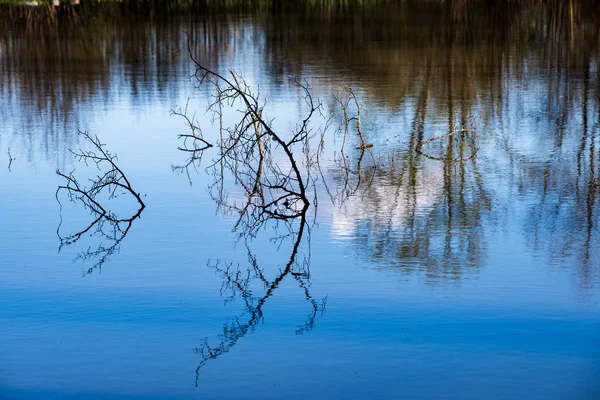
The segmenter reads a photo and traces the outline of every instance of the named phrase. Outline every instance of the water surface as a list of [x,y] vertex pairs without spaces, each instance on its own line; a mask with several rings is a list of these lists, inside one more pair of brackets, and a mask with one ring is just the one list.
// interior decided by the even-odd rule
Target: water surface
[[[1,200],[0,391],[6,398],[457,398],[593,399],[600,397],[600,219],[600,87],[598,83],[598,38],[596,14],[576,4],[573,10],[541,5],[524,8],[403,5],[358,11],[322,10],[303,13],[215,14],[150,21],[125,15],[32,30],[14,24],[0,36],[0,152]],[[218,141],[218,125],[205,110],[211,96],[206,87],[196,91],[187,33],[193,55],[205,65],[225,74],[231,67],[268,98],[264,111],[276,131],[289,136],[306,115],[306,105],[288,79],[297,75],[310,84],[313,96],[323,103],[323,116],[314,117],[313,151],[319,143],[318,129],[333,112],[311,192],[311,204],[304,225],[295,218],[288,226],[267,221],[254,233],[236,226],[239,214],[223,205],[243,205],[245,191],[227,174],[222,199],[209,165],[219,157],[217,147],[202,152],[202,159],[190,163],[178,134],[190,133],[181,118],[169,115],[172,108],[188,106],[212,144]],[[60,237],[85,229],[95,218],[78,203],[55,199],[56,188],[64,182],[55,169],[86,179],[98,174],[74,158],[70,150],[91,148],[78,129],[99,135],[147,206],[109,253],[103,252],[116,241],[94,227],[76,243],[61,245]],[[338,105],[332,96],[343,84],[354,89],[363,104],[362,129],[370,148],[362,153],[353,130],[343,142]],[[125,215],[135,208],[135,202],[125,197],[105,202]],[[427,141],[457,129],[475,130],[432,141],[422,148],[430,158],[414,151]],[[272,162],[285,168],[287,160],[278,152]],[[262,271],[269,285],[252,273],[254,265]],[[236,110],[229,110],[224,122],[232,121]]]

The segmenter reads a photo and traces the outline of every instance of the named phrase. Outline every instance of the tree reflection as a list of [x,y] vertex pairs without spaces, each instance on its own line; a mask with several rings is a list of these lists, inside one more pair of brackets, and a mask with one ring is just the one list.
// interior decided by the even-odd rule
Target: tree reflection
[[[398,114],[397,120],[410,119],[410,126],[398,134],[397,144],[388,135],[384,142],[389,148],[377,151],[378,169],[370,173],[371,185],[353,193],[342,206],[334,210],[333,226],[336,234],[352,238],[358,254],[378,265],[396,267],[405,273],[425,275],[433,280],[458,278],[470,267],[484,266],[488,248],[487,237],[504,224],[514,224],[513,216],[521,219],[524,241],[534,251],[549,255],[550,263],[560,263],[567,259],[580,260],[582,287],[587,287],[598,272],[597,252],[598,174],[598,135],[594,113],[598,108],[596,62],[597,35],[591,32],[593,14],[584,15],[585,6],[574,1],[569,9],[566,2],[536,9],[537,26],[545,29],[529,33],[529,45],[506,40],[524,34],[524,24],[507,8],[497,21],[487,21],[499,29],[481,30],[480,22],[468,18],[477,6],[453,3],[452,13],[439,15],[443,20],[450,19],[453,24],[443,24],[449,32],[433,29],[427,33],[415,30],[405,34],[426,40],[431,45],[416,49],[394,48],[390,39],[388,49],[374,39],[376,30],[358,30],[351,36],[357,48],[389,55],[404,52],[412,55],[410,64],[403,69],[392,68],[382,59],[364,58],[365,70],[382,69],[367,88],[367,101],[387,100],[381,107],[380,115]],[[328,172],[344,188],[348,168],[339,164]],[[398,96],[374,88],[380,77],[386,89],[390,80],[400,82],[392,87]],[[488,31],[495,36],[482,46],[472,39]],[[531,71],[531,64],[544,75],[542,79]],[[355,152],[351,156],[360,163],[363,153]],[[333,32],[337,20],[334,15],[329,28]],[[327,53],[324,49],[315,46],[311,51]],[[367,25],[357,15],[354,23]],[[293,55],[314,59],[314,54]],[[361,52],[353,48],[354,57],[360,57]],[[521,215],[523,208],[528,210],[526,217]],[[584,41],[591,46],[579,46]],[[327,41],[319,41],[325,48]]]
[[[456,107],[454,73],[447,75],[447,115],[446,134],[432,135],[443,124],[430,122],[432,113],[431,94],[433,57],[429,57],[426,68],[423,72],[421,90],[415,102],[410,131],[405,145],[392,145],[390,150],[381,149],[377,169],[369,170],[367,184],[351,195],[334,211],[333,226],[339,234],[352,237],[358,254],[378,264],[395,267],[408,274],[421,273],[433,281],[440,279],[458,279],[466,267],[480,267],[485,251],[485,237],[483,233],[483,216],[491,211],[491,195],[485,185],[476,154],[477,147],[470,117],[470,106],[461,100]],[[341,178],[347,173],[339,168],[331,173]],[[362,152],[356,154],[359,166],[363,156]],[[345,187],[344,179],[337,179],[338,185]],[[468,80],[460,80],[465,85]]]
[[519,156],[530,155],[527,149],[520,148],[518,143],[513,141],[507,149],[520,162],[523,172],[518,186],[519,194],[534,201],[527,211],[525,222],[526,240],[529,245],[549,255],[550,262],[555,263],[566,260],[572,260],[577,267],[576,276],[582,289],[590,288],[599,271],[600,265],[598,216],[600,205],[600,153],[598,149],[600,118],[600,87],[587,68],[583,75],[579,96],[562,97],[561,92],[568,90],[571,94],[572,88],[564,89],[569,84],[565,82],[555,87],[548,101],[547,107],[556,107],[561,118],[557,118],[549,134],[554,137],[549,158],[529,160]]
[[[526,84],[543,72],[549,76],[556,74],[577,75],[589,65],[595,66],[600,40],[597,28],[598,8],[585,1],[559,1],[546,4],[485,4],[481,2],[400,2],[396,4],[374,5],[350,12],[343,7],[309,7],[301,13],[286,11],[286,7],[275,7],[271,14],[259,14],[251,20],[234,13],[204,13],[194,16],[165,18],[150,22],[115,4],[98,3],[93,11],[100,17],[85,20],[84,24],[70,23],[66,20],[57,25],[30,24],[37,29],[32,32],[23,26],[28,18],[0,12],[0,59],[0,93],[4,100],[0,115],[4,120],[20,122],[12,129],[31,159],[42,156],[62,164],[65,150],[76,146],[75,126],[81,126],[104,105],[116,98],[135,107],[157,98],[168,106],[185,89],[179,77],[188,76],[185,30],[194,38],[194,53],[202,55],[208,65],[215,68],[243,48],[250,46],[268,75],[278,87],[284,87],[287,75],[308,76],[316,67],[323,71],[323,87],[334,81],[350,82],[370,104],[385,104],[391,111],[418,98],[427,62],[434,63],[430,98],[440,100],[446,97],[446,74],[449,67],[467,68],[469,84],[461,95],[474,106],[481,97],[490,94],[497,107],[502,104],[505,74],[510,73],[515,81]],[[34,130],[38,125],[46,127],[45,135],[23,135],[18,132]],[[448,56],[447,48],[452,47],[453,57]]]
[[140,215],[136,215],[124,220],[117,221],[107,217],[107,215],[98,215],[88,226],[83,229],[71,234],[65,235],[61,233],[62,219],[57,229],[57,234],[60,240],[59,253],[65,247],[76,243],[86,234],[92,237],[91,241],[96,244],[89,247],[78,254],[74,261],[80,261],[85,262],[91,259],[94,263],[92,266],[88,267],[84,274],[91,274],[96,270],[100,271],[105,262],[115,253],[119,251],[121,243],[127,235],[133,223]]
[[[450,1],[441,3],[404,2],[349,11],[343,7],[316,7],[297,12],[282,6],[249,19],[236,14],[205,13],[194,17],[167,18],[149,23],[117,8],[85,24],[37,25],[35,31],[20,28],[20,18],[1,17],[0,44],[0,93],[4,100],[0,116],[11,125],[29,160],[42,155],[62,164],[66,149],[76,147],[73,125],[81,125],[92,108],[122,95],[136,107],[151,99],[176,98],[184,86],[176,77],[188,76],[185,29],[191,35],[193,54],[203,54],[203,62],[215,70],[234,54],[246,53],[241,64],[249,63],[256,79],[268,77],[272,91],[287,89],[285,76],[313,76],[313,90],[329,93],[333,82],[349,82],[375,114],[381,113],[380,126],[407,119],[409,126],[368,135],[370,150],[345,149],[322,174],[337,208],[335,229],[353,231],[360,253],[381,263],[388,258],[414,272],[423,264],[432,277],[447,269],[460,276],[460,268],[449,265],[477,265],[485,256],[485,220],[506,221],[506,212],[516,200],[529,203],[527,215],[518,214],[526,244],[559,260],[569,256],[582,260],[582,277],[594,270],[594,244],[597,240],[598,192],[598,51],[600,42],[598,9],[592,1],[568,1],[509,3]],[[270,212],[289,216],[300,186],[295,185],[289,194],[279,189],[273,166],[264,164],[272,157],[287,158],[282,147],[267,139],[269,132],[256,118],[262,111],[262,103],[244,119],[248,142],[239,142],[212,161],[215,178],[211,193],[225,211],[241,212],[240,224],[253,223],[244,219],[267,204]],[[185,173],[199,165],[204,143],[193,136],[182,137],[181,147],[189,158],[174,170]],[[247,171],[231,196],[244,202],[227,202],[226,182],[240,165]],[[478,154],[472,159],[473,139],[467,134],[452,134],[453,130],[472,129],[471,118],[476,117]],[[206,139],[217,148],[224,148],[228,135],[222,128],[223,137]],[[269,176],[272,192],[256,185],[256,176]],[[442,160],[428,160],[414,151],[420,148]],[[48,127],[43,135],[30,134],[39,126]],[[18,147],[11,141],[13,152],[21,159]],[[353,105],[349,98],[342,98],[341,105]],[[466,162],[444,162],[449,156]],[[448,134],[443,140],[426,141]]]

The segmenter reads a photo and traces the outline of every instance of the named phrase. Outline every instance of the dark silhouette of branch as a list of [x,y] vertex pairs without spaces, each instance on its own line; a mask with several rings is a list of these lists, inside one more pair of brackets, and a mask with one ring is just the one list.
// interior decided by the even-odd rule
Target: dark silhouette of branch
[[[218,153],[207,168],[215,178],[209,191],[219,207],[224,211],[237,213],[239,217],[233,230],[241,230],[252,237],[267,221],[274,220],[284,222],[290,221],[306,213],[310,204],[308,189],[314,182],[311,170],[315,166],[308,142],[320,129],[314,128],[313,118],[321,112],[322,104],[313,97],[308,81],[297,78],[290,79],[290,83],[299,93],[306,109],[306,114],[291,133],[281,134],[272,130],[272,122],[264,113],[266,102],[260,92],[252,89],[241,75],[231,70],[225,75],[207,68],[194,57],[188,40],[189,55],[196,68],[193,75],[199,86],[208,85],[213,90],[212,99],[207,111],[213,115],[213,122],[218,120],[219,138],[215,143]],[[192,156],[179,170],[187,169],[192,163],[196,167],[203,151],[211,147],[211,143],[203,139],[199,126],[187,115],[187,109],[171,112],[185,119],[191,131],[191,135],[181,135],[180,139],[193,139],[192,147],[181,146],[179,150],[191,152]],[[232,176],[235,184],[243,190],[242,203],[228,201],[224,180]],[[231,108],[237,112],[237,118],[223,118],[224,108]],[[302,154],[304,158],[298,158],[297,154]]]
[[[214,178],[210,191],[219,208],[239,214],[234,229],[246,243],[249,264],[246,268],[218,262],[211,266],[222,278],[221,294],[229,300],[237,298],[244,302],[244,313],[226,322],[217,344],[213,346],[206,337],[194,351],[202,357],[196,370],[196,386],[198,382],[200,370],[210,360],[215,359],[228,352],[243,337],[254,330],[264,317],[263,307],[286,278],[295,280],[310,305],[310,311],[305,321],[297,328],[298,335],[313,328],[316,316],[324,311],[326,298],[319,302],[310,293],[309,256],[298,262],[298,251],[305,235],[310,231],[307,221],[307,214],[310,204],[308,192],[315,184],[314,176],[311,172],[316,166],[309,144],[310,139],[320,134],[321,127],[315,128],[313,119],[321,113],[322,103],[314,98],[307,81],[294,77],[289,83],[298,91],[306,113],[292,132],[283,135],[274,131],[265,111],[266,102],[259,92],[252,89],[241,75],[231,70],[223,75],[206,67],[197,60],[189,47],[189,54],[196,68],[193,76],[199,85],[209,85],[213,91],[208,110],[218,124],[217,154],[207,168]],[[251,239],[268,223],[276,226],[277,236],[271,240],[280,245],[287,239],[291,239],[293,244],[287,261],[273,278],[263,270],[250,248]],[[236,201],[228,201],[225,185],[226,176],[242,191],[235,191]],[[188,122],[193,137],[201,136],[199,127],[187,117],[187,110],[179,114]],[[231,108],[237,112],[237,118],[224,117],[224,108]]]
[[[71,151],[75,159],[88,165],[95,165],[100,173],[94,178],[90,179],[91,185],[87,186],[81,184],[72,171],[66,174],[57,169],[56,173],[64,179],[66,183],[58,186],[55,195],[61,211],[61,219],[57,229],[57,235],[60,240],[59,252],[64,246],[72,245],[77,242],[87,233],[99,238],[100,243],[96,249],[89,248],[81,253],[76,259],[86,260],[91,259],[99,259],[96,263],[87,270],[88,274],[101,267],[112,254],[118,251],[120,244],[129,231],[134,220],[140,217],[145,205],[141,198],[140,194],[134,191],[129,181],[123,172],[116,164],[117,157],[109,152],[96,136],[93,137],[86,132],[78,132],[93,145],[93,150],[85,150]],[[59,197],[61,192],[66,192],[69,201],[81,205],[90,212],[94,219],[88,226],[77,232],[66,235],[61,234],[62,218],[62,204]],[[104,195],[108,201],[122,194],[130,195],[138,202],[138,208],[135,213],[127,217],[118,216],[107,207],[99,198]]]
[[189,172],[189,168],[192,167],[197,170],[201,162],[204,151],[214,146],[204,139],[201,129],[195,119],[195,114],[191,117],[188,116],[188,111],[189,99],[184,109],[178,108],[171,109],[170,115],[174,115],[184,119],[186,125],[191,133],[189,134],[179,134],[177,138],[182,139],[182,145],[177,149],[190,155],[182,165],[172,165],[172,170],[176,172],[185,173],[191,186],[192,184],[192,180]]
[[8,148],[7,155],[8,153],[9,162],[8,166],[8,170],[11,171],[11,167],[12,163],[15,159],[12,156],[10,150],[10,148]]
[[[139,193],[135,192],[126,176],[116,164],[117,157],[105,149],[105,145],[101,143],[97,136],[92,137],[89,133],[82,131],[78,133],[90,142],[94,146],[95,150],[85,150],[71,151],[76,160],[83,162],[87,165],[95,164],[100,172],[95,178],[91,179],[92,183],[90,187],[82,186],[73,174],[73,172],[66,174],[57,169],[56,173],[67,181],[65,185],[59,185],[56,192],[56,197],[58,202],[58,194],[62,191],[66,191],[70,201],[81,203],[87,209],[106,218],[115,222],[124,222],[132,220],[138,217],[145,207],[145,205]],[[114,214],[109,212],[101,205],[97,199],[98,194],[107,192],[109,200],[123,193],[127,193],[135,198],[139,205],[138,212],[133,216],[128,218],[120,219]],[[107,166],[106,170],[102,170],[104,166]]]
[[[178,149],[182,151],[190,151],[204,150],[208,148],[214,146],[205,140],[204,140],[201,128],[197,124],[195,120],[195,115],[191,118],[186,114],[188,113],[189,99],[184,109],[178,108],[171,109],[170,115],[175,115],[180,117],[184,119],[187,125],[191,131],[191,134],[182,134],[178,135],[179,138],[192,139],[194,148],[191,150],[185,144],[185,139],[184,142],[184,148],[179,147]],[[202,144],[199,147],[198,142]]]

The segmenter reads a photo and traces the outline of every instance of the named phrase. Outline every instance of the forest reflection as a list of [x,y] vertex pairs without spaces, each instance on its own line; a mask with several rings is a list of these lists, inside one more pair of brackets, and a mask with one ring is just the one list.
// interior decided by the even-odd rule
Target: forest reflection
[[[241,49],[251,48],[256,81],[265,82],[272,93],[286,91],[289,76],[310,77],[316,95],[326,97],[338,81],[354,87],[370,110],[370,130],[364,132],[373,149],[347,151],[348,164],[331,161],[324,171],[325,178],[343,187],[347,176],[362,176],[344,201],[335,203],[333,225],[337,233],[353,237],[359,254],[384,265],[399,266],[409,274],[421,268],[432,278],[457,279],[466,268],[480,267],[487,256],[486,232],[501,227],[509,206],[518,200],[523,239],[533,248],[545,252],[553,263],[572,257],[581,268],[577,274],[583,287],[597,271],[600,160],[598,138],[600,88],[598,84],[598,10],[584,1],[500,6],[477,2],[414,3],[402,1],[391,9],[372,7],[356,13],[330,9],[302,13],[274,12],[252,15],[211,13],[149,21],[121,14],[80,24],[44,28],[52,31],[5,29],[0,33],[0,93],[4,100],[0,110],[2,120],[13,120],[12,132],[32,159],[43,158],[60,165],[69,148],[77,147],[77,128],[84,124],[92,109],[122,95],[135,105],[153,101],[164,102],[167,111],[172,100],[191,89],[183,78],[191,73],[184,30],[193,38],[193,49],[211,69],[224,69]],[[477,129],[477,156],[463,162],[432,161],[414,152],[427,139],[449,133],[455,129]],[[446,157],[458,158],[472,150],[471,138],[461,134],[431,143],[427,150]],[[35,125],[47,127],[42,135],[33,135]]]

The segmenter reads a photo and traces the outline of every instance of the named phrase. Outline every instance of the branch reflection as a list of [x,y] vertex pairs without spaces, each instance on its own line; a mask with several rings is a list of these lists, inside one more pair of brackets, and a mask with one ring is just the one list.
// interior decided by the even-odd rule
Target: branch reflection
[[224,324],[222,334],[220,334],[216,344],[212,344],[208,338],[204,338],[203,342],[193,351],[202,357],[196,369],[196,376],[195,385],[199,384],[200,371],[209,361],[217,358],[231,350],[241,338],[254,331],[257,325],[264,321],[264,306],[285,279],[293,279],[303,293],[305,299],[308,303],[310,310],[303,324],[298,326],[296,333],[301,334],[313,329],[316,317],[325,311],[326,298],[318,300],[310,293],[310,257],[306,256],[299,260],[299,249],[303,240],[310,242],[304,235],[310,235],[310,229],[306,219],[306,211],[297,216],[295,223],[287,225],[290,229],[288,233],[293,241],[291,253],[287,262],[280,272],[271,277],[260,265],[247,242],[249,265],[245,267],[222,264],[218,261],[210,266],[220,273],[223,280],[221,295],[226,296],[230,299],[241,298],[246,308],[242,314],[232,318]]
[[[298,335],[313,328],[316,316],[325,310],[325,299],[317,301],[310,292],[310,256],[299,257],[299,250],[304,240],[310,248],[308,214],[310,204],[309,189],[315,185],[316,157],[309,144],[324,127],[319,126],[316,118],[320,113],[321,103],[313,97],[311,89],[307,81],[296,78],[290,80],[291,87],[296,90],[306,113],[292,132],[284,134],[275,131],[265,109],[266,100],[259,91],[254,91],[241,75],[230,69],[226,75],[210,69],[195,58],[190,43],[189,54],[196,68],[195,77],[199,87],[206,86],[213,92],[207,109],[218,128],[218,136],[211,141],[205,139],[200,127],[187,113],[187,108],[171,112],[185,120],[191,134],[179,136],[184,141],[180,151],[193,154],[181,168],[186,171],[192,163],[195,167],[205,151],[215,145],[217,153],[207,168],[213,179],[209,192],[221,211],[238,215],[233,229],[244,240],[248,253],[249,266],[243,267],[218,261],[210,266],[221,275],[223,282],[221,294],[231,299],[240,298],[244,303],[244,313],[226,322],[217,344],[213,345],[207,337],[194,351],[201,357],[196,372],[196,385],[198,385],[200,370],[209,361],[226,353],[243,337],[252,332],[264,317],[264,306],[287,277],[295,281],[311,308],[304,323],[297,328]],[[272,239],[280,248],[291,241],[290,255],[284,266],[274,273],[261,265],[251,248],[252,239],[269,226],[277,233]],[[230,199],[225,181],[233,183],[234,201]],[[186,140],[192,140],[191,147],[186,145]]]
[[[94,165],[99,172],[95,177],[90,179],[91,185],[87,186],[71,172],[67,174],[57,169],[56,173],[65,180],[64,184],[58,186],[55,195],[56,199],[60,206],[60,221],[56,233],[60,240],[59,252],[63,247],[72,245],[80,241],[85,236],[87,240],[95,243],[79,254],[75,260],[95,260],[95,264],[87,269],[87,274],[91,274],[95,269],[101,270],[102,265],[117,251],[130,229],[134,221],[140,217],[145,205],[139,193],[135,191],[124,173],[116,163],[117,157],[109,151],[97,136],[92,136],[88,133],[80,131],[79,134],[92,146],[92,150],[85,150],[71,151],[75,159],[87,165]],[[90,213],[94,219],[91,223],[84,228],[66,235],[60,232],[63,222],[62,215],[63,205],[60,200],[61,193],[64,193],[69,201],[79,205]],[[136,200],[137,210],[127,217],[119,216],[105,204],[123,195],[128,196]]]

